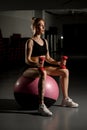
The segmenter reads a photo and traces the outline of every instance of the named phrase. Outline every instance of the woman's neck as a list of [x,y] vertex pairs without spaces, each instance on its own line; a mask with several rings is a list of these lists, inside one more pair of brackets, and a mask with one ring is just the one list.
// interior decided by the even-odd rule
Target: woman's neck
[[35,36],[34,34],[33,38],[39,45],[43,45],[44,43],[41,37],[41,35],[37,35]]
[[41,39],[41,35],[34,35],[34,38],[39,39]]

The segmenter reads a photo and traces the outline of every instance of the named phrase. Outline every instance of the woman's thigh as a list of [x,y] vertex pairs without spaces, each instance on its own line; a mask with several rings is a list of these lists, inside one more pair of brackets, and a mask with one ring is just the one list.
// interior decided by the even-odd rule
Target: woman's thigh
[[25,77],[29,77],[34,78],[38,77],[40,74],[38,70],[38,68],[30,68],[26,69],[23,73],[24,78]]
[[57,67],[45,67],[47,74],[53,76],[61,76],[68,72],[68,70],[66,69],[61,69]]

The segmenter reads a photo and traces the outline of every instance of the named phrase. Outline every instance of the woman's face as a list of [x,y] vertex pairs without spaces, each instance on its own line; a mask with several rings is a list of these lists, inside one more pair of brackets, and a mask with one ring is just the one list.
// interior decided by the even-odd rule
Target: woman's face
[[36,34],[40,34],[38,35],[44,34],[45,30],[45,24],[43,20],[40,20],[36,28]]

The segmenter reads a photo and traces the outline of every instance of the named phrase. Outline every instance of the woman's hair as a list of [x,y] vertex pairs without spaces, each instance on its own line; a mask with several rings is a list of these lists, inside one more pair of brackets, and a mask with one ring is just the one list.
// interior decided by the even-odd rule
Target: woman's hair
[[34,27],[38,25],[38,24],[41,20],[44,21],[42,18],[37,18],[33,17],[32,21],[33,19],[33,25]]
[[45,22],[43,18],[37,18],[33,17],[32,20],[32,25],[33,27],[37,27],[38,25],[41,20]]
[[32,17],[32,30],[35,31],[35,29],[38,25],[41,20],[44,21],[44,20],[45,19],[41,18]]

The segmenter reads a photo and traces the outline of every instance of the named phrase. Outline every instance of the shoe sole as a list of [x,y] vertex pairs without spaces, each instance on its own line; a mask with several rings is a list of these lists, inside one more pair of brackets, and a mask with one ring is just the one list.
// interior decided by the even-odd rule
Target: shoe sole
[[73,106],[61,105],[63,107],[67,107],[74,108],[78,108],[79,106],[80,105],[76,106]]

